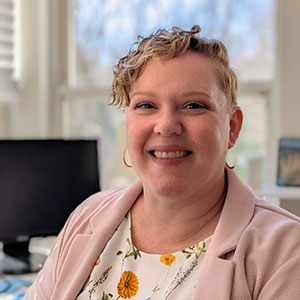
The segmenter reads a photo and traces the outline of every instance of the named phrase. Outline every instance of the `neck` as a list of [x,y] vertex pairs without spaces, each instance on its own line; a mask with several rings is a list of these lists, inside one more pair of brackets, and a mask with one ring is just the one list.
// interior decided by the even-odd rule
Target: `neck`
[[[175,252],[186,248],[212,235],[218,222],[225,198],[226,198],[227,188],[226,180],[223,179],[223,182],[210,191],[206,191],[205,195],[201,196],[198,192],[195,196],[170,198],[160,197],[155,197],[145,189],[136,202],[131,211],[132,221],[132,236],[133,242],[138,249],[145,252],[154,253],[166,253]],[[147,239],[143,238],[147,235]]]

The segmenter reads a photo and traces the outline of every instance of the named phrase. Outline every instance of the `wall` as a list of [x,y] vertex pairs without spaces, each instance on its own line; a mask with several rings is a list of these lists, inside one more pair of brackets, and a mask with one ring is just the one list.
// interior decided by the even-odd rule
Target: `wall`
[[5,138],[6,136],[6,126],[5,122],[6,118],[5,113],[5,104],[1,104],[0,102],[0,138]]
[[279,101],[280,120],[279,135],[281,137],[295,137],[300,138],[300,120],[299,116],[300,112],[300,35],[299,31],[300,25],[300,1],[296,0],[278,0],[278,16],[277,31],[278,35],[277,46],[277,78],[276,83],[278,86],[277,96]]
[[[277,132],[277,138],[274,147],[278,148],[278,139],[281,137],[285,137],[300,138],[300,35],[299,31],[300,25],[300,1],[296,0],[278,0],[277,35],[277,61],[276,76],[274,90],[275,101],[277,104],[274,114],[278,117],[275,121],[274,126]],[[297,214],[300,215],[300,201],[290,200],[286,199],[281,199],[280,204],[284,208],[288,209]],[[299,194],[299,200],[300,200],[300,192]]]

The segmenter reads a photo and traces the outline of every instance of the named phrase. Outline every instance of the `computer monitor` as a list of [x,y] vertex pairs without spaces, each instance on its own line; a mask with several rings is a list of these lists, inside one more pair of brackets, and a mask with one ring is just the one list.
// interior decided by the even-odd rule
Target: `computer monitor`
[[279,142],[278,160],[277,171],[277,186],[300,186],[300,139],[294,138],[281,138]]
[[92,194],[100,190],[100,180],[98,164],[98,148],[96,140],[0,140],[0,240],[3,244],[4,253],[22,260],[22,264],[19,270],[11,270],[8,266],[2,270],[6,273],[21,273],[32,271],[32,267],[28,250],[28,245],[30,237],[57,235],[62,228],[70,213],[84,200]]

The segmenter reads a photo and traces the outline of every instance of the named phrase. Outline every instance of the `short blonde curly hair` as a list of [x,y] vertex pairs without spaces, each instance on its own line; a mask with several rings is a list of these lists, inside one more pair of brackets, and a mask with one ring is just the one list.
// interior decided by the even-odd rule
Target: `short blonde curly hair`
[[217,40],[210,40],[201,38],[197,35],[201,30],[199,26],[195,24],[190,31],[186,31],[178,27],[174,27],[169,31],[164,29],[160,29],[147,37],[138,36],[138,41],[133,45],[137,46],[136,50],[130,50],[128,54],[120,59],[118,63],[114,67],[113,71],[114,77],[112,85],[112,99],[111,104],[121,107],[129,106],[130,102],[129,94],[131,85],[139,77],[145,66],[150,59],[170,59],[180,55],[189,50],[195,51],[205,55],[212,60],[215,64],[218,76],[220,87],[223,91],[226,97],[230,109],[236,108],[237,102],[237,89],[238,83],[236,75],[229,65],[229,58],[227,50],[223,43]]

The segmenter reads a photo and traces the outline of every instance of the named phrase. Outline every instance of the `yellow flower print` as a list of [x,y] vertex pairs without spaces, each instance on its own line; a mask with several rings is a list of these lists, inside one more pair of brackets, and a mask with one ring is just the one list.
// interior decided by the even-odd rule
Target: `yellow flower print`
[[130,298],[136,295],[137,292],[139,287],[139,282],[137,277],[133,272],[129,271],[124,271],[118,284],[118,293],[121,298]]
[[176,257],[174,255],[170,254],[164,254],[166,255],[161,255],[160,260],[160,262],[166,265],[167,266],[171,266],[176,259]]

